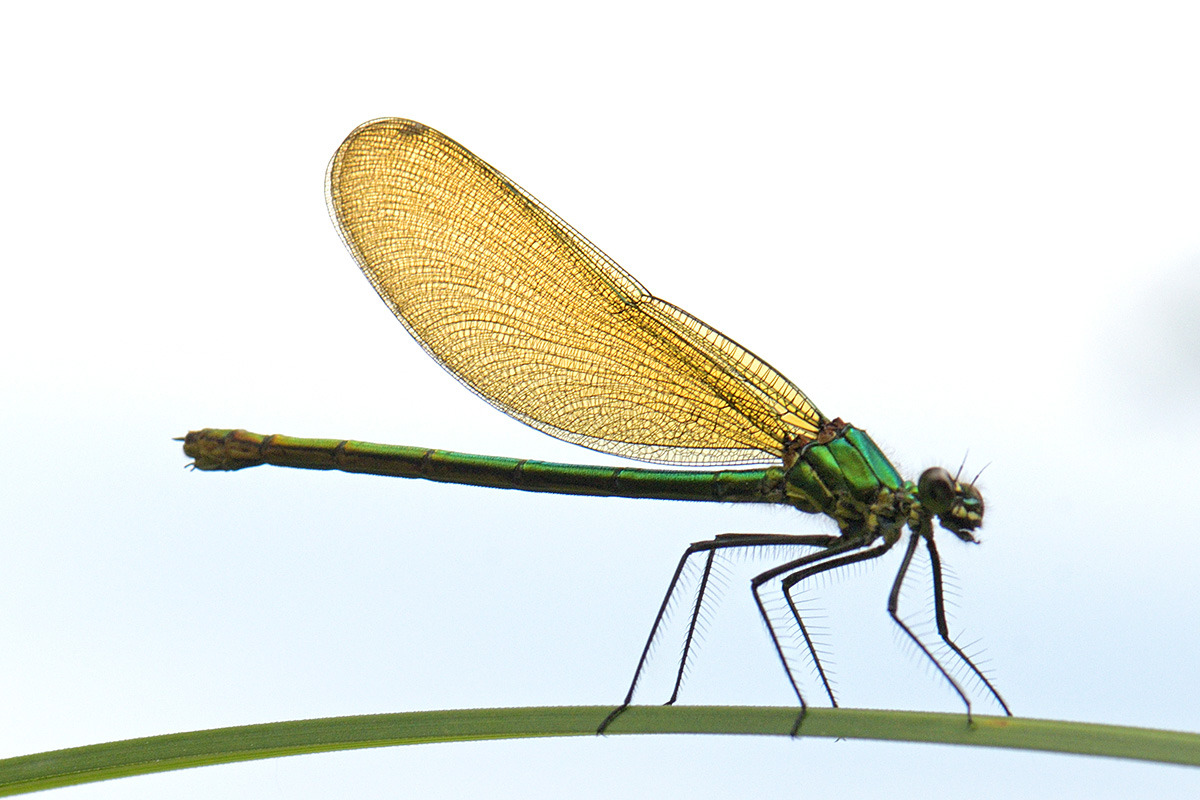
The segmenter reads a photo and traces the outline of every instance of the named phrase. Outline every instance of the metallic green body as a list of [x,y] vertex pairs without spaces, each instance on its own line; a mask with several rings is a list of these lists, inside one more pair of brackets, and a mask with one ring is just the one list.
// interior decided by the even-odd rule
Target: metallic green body
[[903,526],[914,495],[866,432],[848,425],[829,442],[805,445],[790,470],[781,468],[703,471],[587,466],[458,453],[451,451],[340,440],[265,436],[241,430],[206,429],[187,434],[184,449],[199,470],[236,470],[263,464],[310,469],[325,469],[547,493],[693,501],[789,504],[804,512],[831,516],[845,533],[869,534]]
[[940,467],[924,471],[917,484],[903,479],[867,433],[839,420],[825,421],[816,438],[791,451],[787,468],[698,471],[586,466],[467,454],[415,447],[383,445],[355,441],[265,436],[241,430],[204,429],[186,434],[184,448],[198,470],[235,470],[264,464],[307,469],[334,470],[537,492],[614,497],[790,505],[806,513],[826,515],[838,523],[840,535],[725,534],[691,545],[683,555],[653,626],[626,699],[601,725],[602,732],[629,704],[651,646],[689,557],[707,554],[674,690],[677,695],[716,551],[725,549],[798,546],[819,548],[762,573],[752,581],[752,593],[803,710],[804,699],[759,592],[764,583],[777,579],[830,701],[836,706],[833,690],[791,592],[796,583],[821,572],[881,556],[899,540],[906,525],[913,531],[889,598],[888,612],[913,643],[925,654],[971,710],[967,694],[936,657],[898,615],[900,588],[919,543],[925,542],[932,568],[937,630],[943,642],[973,671],[1007,713],[1009,709],[991,683],[950,637],[944,609],[940,561],[933,538],[933,520],[966,542],[976,542],[972,532],[982,523],[983,499],[973,484],[963,484]]
[[911,483],[907,484],[865,431],[847,425],[837,436],[824,443],[811,443],[801,450],[795,463],[787,473],[785,491],[787,502],[808,513],[822,513],[836,520],[844,535],[868,539],[880,534],[894,542],[907,520],[914,501],[914,492]]
[[698,471],[600,467],[458,453],[451,451],[350,441],[260,435],[241,430],[206,429],[189,433],[185,440],[184,453],[193,458],[196,470],[234,470],[265,464],[294,468],[334,470],[535,492],[578,495],[718,502],[785,503],[785,471],[780,467],[746,470]]

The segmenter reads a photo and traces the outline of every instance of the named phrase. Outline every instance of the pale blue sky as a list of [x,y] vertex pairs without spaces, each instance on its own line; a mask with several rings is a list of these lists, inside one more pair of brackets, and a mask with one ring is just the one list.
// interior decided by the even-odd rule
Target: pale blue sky
[[[598,704],[619,701],[670,572],[686,543],[727,531],[821,532],[823,522],[785,511],[537,496],[354,476],[262,469],[227,475],[189,473],[173,436],[205,426],[392,442],[561,461],[614,463],[513,423],[464,390],[426,358],[370,290],[328,223],[321,186],[326,162],[347,132],[373,116],[408,116],[439,128],[518,181],[659,294],[734,337],[790,376],[825,412],[864,427],[909,476],[932,464],[981,466],[989,512],[980,547],[942,544],[960,591],[953,619],[1018,715],[1200,730],[1197,480],[1200,430],[1200,116],[1200,25],[1190,4],[1005,3],[983,12],[960,3],[691,5],[614,3],[589,6],[518,3],[205,4],[28,4],[6,11],[0,65],[6,74],[0,375],[0,524],[6,548],[0,571],[0,756],[197,728],[358,713],[503,705]],[[201,769],[59,791],[63,797],[534,797],[928,796],[1196,797],[1200,772],[1077,758],[856,742],[621,737],[387,749]],[[891,631],[884,604],[899,554],[820,589],[844,705],[956,711],[957,701]],[[680,702],[784,704],[792,700],[745,590],[756,564],[737,562]],[[662,649],[642,700],[665,700],[671,649]]]

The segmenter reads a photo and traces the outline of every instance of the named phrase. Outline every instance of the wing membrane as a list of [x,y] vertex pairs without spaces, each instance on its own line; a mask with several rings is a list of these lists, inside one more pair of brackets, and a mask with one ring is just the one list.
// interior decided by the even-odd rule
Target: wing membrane
[[333,158],[327,176],[328,203],[344,241],[383,300],[428,353],[470,389],[507,414],[553,436],[600,451],[656,463],[706,465],[777,462],[786,441],[811,439],[825,419],[797,387],[756,356],[684,311],[651,295],[641,284],[540,202],[453,140],[418,122],[383,118],[362,125],[347,138]]

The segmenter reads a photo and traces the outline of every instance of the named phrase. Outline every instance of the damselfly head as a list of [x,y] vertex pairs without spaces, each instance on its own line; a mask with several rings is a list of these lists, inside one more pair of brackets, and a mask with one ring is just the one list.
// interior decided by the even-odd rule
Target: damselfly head
[[942,467],[925,469],[918,482],[918,499],[924,509],[937,516],[941,526],[965,541],[976,542],[972,532],[981,525],[984,511],[984,502],[980,492],[973,483],[963,484]]

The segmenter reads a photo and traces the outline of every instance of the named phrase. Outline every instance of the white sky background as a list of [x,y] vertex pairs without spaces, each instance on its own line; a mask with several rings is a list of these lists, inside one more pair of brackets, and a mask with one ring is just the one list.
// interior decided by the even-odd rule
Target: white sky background
[[[823,532],[824,523],[788,511],[539,496],[364,477],[265,469],[227,475],[190,473],[173,435],[208,426],[412,444],[561,461],[613,463],[513,423],[472,396],[426,358],[369,288],[340,243],[323,207],[323,168],[345,134],[370,117],[407,116],[441,129],[522,184],[659,294],[736,338],[790,376],[825,412],[865,427],[909,476],[932,464],[981,466],[989,517],[978,549],[944,536],[942,551],[960,586],[953,626],[979,652],[1017,714],[1198,731],[1200,529],[1194,505],[1200,425],[1200,23],[1191,4],[1003,3],[984,13],[956,3],[682,5],[348,2],[326,5],[22,4],[4,11],[0,31],[4,94],[0,345],[0,642],[0,756],[207,727],[336,715],[460,707],[614,703],[620,699],[670,572],[686,543],[726,531]],[[1089,759],[877,743],[690,737],[612,737],[385,749],[215,767],[60,790],[62,797],[542,797],[928,796],[1195,797],[1200,772]],[[897,640],[884,609],[898,556],[827,583],[812,601],[830,612],[830,642],[844,705],[958,711],[957,699]],[[681,702],[785,704],[793,701],[745,592],[756,563],[736,562]],[[661,648],[643,702],[665,700],[674,646]]]

